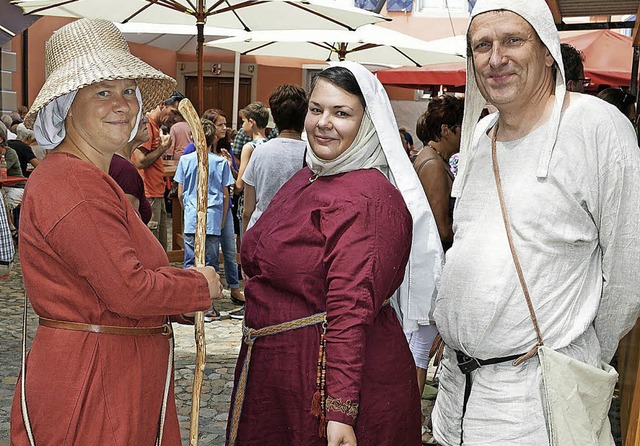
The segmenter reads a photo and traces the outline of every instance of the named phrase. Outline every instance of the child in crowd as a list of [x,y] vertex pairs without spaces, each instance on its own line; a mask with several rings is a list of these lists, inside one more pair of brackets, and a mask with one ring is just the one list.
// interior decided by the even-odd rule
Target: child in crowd
[[[234,181],[227,161],[222,157],[212,152],[219,138],[217,134],[215,125],[209,120],[203,120],[202,124],[209,153],[208,203],[207,212],[207,221],[205,251],[205,264],[219,270],[219,251],[221,231],[224,227],[229,206],[229,193],[228,188]],[[178,196],[184,210],[184,267],[188,268],[194,265],[195,256],[194,247],[197,210],[197,183],[198,173],[197,152],[180,156],[174,179],[178,184]],[[205,321],[220,320],[220,313],[213,307],[205,315]]]

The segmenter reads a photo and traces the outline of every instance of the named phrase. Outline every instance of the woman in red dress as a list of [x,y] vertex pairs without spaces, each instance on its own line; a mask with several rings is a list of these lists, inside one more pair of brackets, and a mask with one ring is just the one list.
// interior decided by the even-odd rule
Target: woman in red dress
[[425,230],[436,228],[424,194],[403,148],[388,99],[378,80],[359,64],[343,63],[322,71],[313,82],[305,125],[309,144],[306,160],[308,167],[295,174],[276,194],[266,211],[246,234],[242,244],[242,264],[247,274],[244,340],[237,366],[226,443],[237,446],[304,445],[355,446],[413,446],[421,443],[421,413],[415,366],[400,322],[389,302],[404,310],[418,305],[415,300],[429,301],[433,290],[424,285],[423,277],[432,275],[436,255],[427,260]]
[[159,104],[174,89],[175,81],[131,55],[124,37],[110,21],[82,19],[60,28],[46,44],[47,79],[25,120],[27,127],[34,127],[38,142],[52,151],[30,178],[23,198],[20,231],[20,252],[26,292],[40,323],[26,361],[26,369],[17,385],[11,415],[11,445],[181,445],[173,389],[171,328],[167,316],[208,309],[212,298],[221,297],[221,285],[215,270],[209,267],[186,270],[170,267],[164,250],[139,217],[122,190],[107,173],[113,154],[135,136],[142,113]]

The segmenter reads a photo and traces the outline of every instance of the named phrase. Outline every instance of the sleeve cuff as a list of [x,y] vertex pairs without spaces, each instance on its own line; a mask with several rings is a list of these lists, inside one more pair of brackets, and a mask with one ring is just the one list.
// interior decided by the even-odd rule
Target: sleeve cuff
[[354,425],[358,414],[359,407],[359,403],[348,400],[344,401],[339,398],[334,398],[330,396],[327,396],[326,401],[326,419],[329,421],[338,421],[350,425]]

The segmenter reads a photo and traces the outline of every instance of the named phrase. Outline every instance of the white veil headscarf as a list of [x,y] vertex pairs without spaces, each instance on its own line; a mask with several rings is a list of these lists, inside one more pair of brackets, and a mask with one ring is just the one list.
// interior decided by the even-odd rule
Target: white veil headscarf
[[413,235],[410,255],[405,274],[404,280],[392,298],[392,305],[400,317],[405,333],[417,330],[419,325],[431,324],[432,302],[435,297],[443,263],[443,251],[436,224],[424,191],[412,165],[402,145],[391,105],[383,86],[374,75],[362,66],[353,62],[339,62],[331,65],[344,67],[353,73],[363,94],[366,105],[363,121],[353,144],[338,158],[328,161],[320,159],[310,150],[307,151],[307,163],[313,172],[320,176],[333,175],[339,173],[362,169],[375,168],[381,171],[400,192],[413,219]]
[[[555,101],[549,121],[548,133],[543,147],[536,174],[537,178],[546,178],[553,150],[556,140],[566,91],[564,67],[562,60],[559,35],[552,14],[544,0],[478,0],[472,12],[467,34],[474,18],[480,14],[496,10],[505,10],[513,12],[519,15],[531,25],[556,62]],[[486,102],[479,89],[476,82],[473,59],[470,55],[467,59],[467,69],[464,114],[462,126],[460,158],[458,174],[452,188],[453,197],[459,197],[465,185],[467,174],[467,167],[474,147],[481,135],[474,133],[482,110]],[[492,123],[497,120],[497,115],[493,117]]]
[[[55,149],[64,139],[66,135],[65,122],[66,117],[78,91],[74,90],[55,99],[39,110],[36,116],[33,127],[36,139],[39,145],[45,149],[50,150]],[[137,132],[142,115],[143,104],[140,89],[136,87],[136,95],[139,106],[139,111],[136,119],[136,123],[130,135],[129,142],[133,140]]]

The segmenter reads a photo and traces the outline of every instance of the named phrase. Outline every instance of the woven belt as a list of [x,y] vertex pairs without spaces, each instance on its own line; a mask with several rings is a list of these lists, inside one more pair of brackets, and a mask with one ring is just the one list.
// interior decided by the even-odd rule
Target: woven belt
[[[233,401],[231,429],[227,444],[227,446],[235,446],[243,404],[245,396],[248,373],[252,349],[255,341],[259,338],[273,335],[317,324],[323,324],[323,332],[326,331],[327,324],[326,315],[326,311],[309,316],[294,320],[257,329],[246,327],[243,319],[243,342],[248,346],[246,355],[244,359],[241,373],[237,383],[235,396]],[[324,356],[323,346],[324,338],[324,332],[321,338],[321,356]],[[383,301],[383,307],[389,304],[391,300],[390,298]]]
[[46,327],[58,329],[87,332],[131,336],[144,336],[161,334],[170,338],[172,332],[170,324],[166,323],[161,326],[151,327],[130,327],[116,326],[100,325],[56,320],[40,317],[39,324]]
[[243,320],[243,341],[248,347],[243,363],[242,371],[239,378],[233,403],[231,430],[228,445],[234,446],[236,441],[245,393],[252,348],[256,339],[289,331],[321,323],[326,323],[326,312],[321,312],[313,315],[298,319],[257,329],[253,329],[245,326]]

